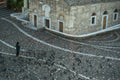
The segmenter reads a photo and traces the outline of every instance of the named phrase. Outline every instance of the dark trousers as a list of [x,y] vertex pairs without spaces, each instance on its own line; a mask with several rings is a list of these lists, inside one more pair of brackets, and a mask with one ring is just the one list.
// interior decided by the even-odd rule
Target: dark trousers
[[18,58],[19,54],[19,51],[16,51],[16,55]]

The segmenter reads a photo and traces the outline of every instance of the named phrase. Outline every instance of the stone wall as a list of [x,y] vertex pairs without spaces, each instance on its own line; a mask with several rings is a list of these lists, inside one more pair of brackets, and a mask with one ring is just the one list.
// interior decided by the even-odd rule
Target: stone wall
[[105,2],[103,3],[107,2],[120,1],[120,0],[64,0],[68,5],[72,6],[76,6],[80,5],[91,4],[102,3]]
[[[30,21],[33,25],[34,20],[33,15],[36,15],[37,17],[37,28],[41,28],[46,26],[45,25],[44,19],[50,19],[51,23],[51,25],[50,29],[52,29],[58,31],[59,27],[58,26],[58,21],[60,21],[64,22],[63,32],[69,34],[77,35],[84,34],[100,30],[102,29],[102,18],[104,11],[107,11],[108,13],[108,23],[107,27],[109,27],[120,23],[120,19],[119,17],[118,21],[113,22],[113,13],[115,9],[118,9],[120,14],[120,1],[108,2],[106,2],[102,3],[102,2],[94,4],[81,5],[77,6],[79,5],[72,6],[68,5],[66,1],[62,0],[55,1],[53,0],[48,1],[46,0],[34,0],[36,1],[30,0],[30,2],[29,15]],[[91,20],[91,16],[94,12],[96,15],[96,25],[92,25],[90,24]],[[46,11],[45,10],[46,7],[48,7]],[[48,11],[49,10],[50,8],[50,12],[45,12]]]
[[[30,10],[29,16],[31,17],[29,17],[31,22],[33,22],[33,16],[34,14],[38,16],[38,24],[37,28],[45,27],[44,26],[44,18],[49,18],[51,21],[51,27],[52,25],[51,29],[57,30],[58,29],[57,25],[58,27],[58,19],[59,21],[61,16],[64,18],[60,20],[64,21],[62,20],[66,21],[68,14],[68,9],[69,11],[68,7],[69,8],[66,4],[65,2],[61,1],[57,1],[57,2],[53,0],[47,1],[39,0],[35,0],[37,1],[30,1],[30,7],[29,12]],[[42,8],[45,6],[49,6],[50,8],[49,16],[45,16],[45,14],[46,14],[44,9]],[[67,24],[63,25],[66,26],[66,25]]]
[[[119,1],[117,2],[113,2],[115,3],[111,2],[107,3],[94,4],[90,5],[92,4],[81,6],[75,6],[71,7],[71,11],[69,12],[73,15],[71,15],[73,19],[73,21],[72,19],[74,25],[72,27],[71,32],[70,30],[71,34],[76,34],[80,35],[78,34],[83,34],[92,32],[103,29],[102,26],[102,18],[104,11],[107,11],[108,12],[107,16],[108,14],[108,23],[107,27],[112,27],[110,26],[116,25],[120,23],[120,18],[116,21],[113,21],[113,14],[115,9],[119,9],[120,7],[120,3]],[[96,13],[96,25],[92,25],[90,24],[91,20],[92,13]],[[120,15],[118,16],[120,17]],[[119,12],[120,14],[120,11]]]

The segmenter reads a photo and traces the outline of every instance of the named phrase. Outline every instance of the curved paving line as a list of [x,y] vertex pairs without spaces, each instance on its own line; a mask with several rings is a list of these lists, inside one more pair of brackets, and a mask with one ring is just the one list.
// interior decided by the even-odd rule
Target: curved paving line
[[[15,47],[1,40],[0,41],[0,42],[11,48],[15,49]],[[54,65],[65,70],[67,69],[67,68],[61,65],[55,63]],[[29,57],[21,55],[21,57],[29,59],[37,59],[33,57]],[[0,52],[1,53],[6,55],[15,56],[15,54],[11,54],[3,52]],[[84,78],[89,80],[90,78],[85,76],[81,74],[77,74],[80,76]],[[38,61],[41,61],[46,62],[46,60],[39,59]],[[69,71],[73,73],[76,74],[76,72],[71,70]],[[22,51],[27,51],[23,49]]]
[[11,48],[16,49],[15,47],[11,45],[0,39],[0,42]]
[[[90,45],[83,43],[79,43],[83,45],[91,46],[98,49],[109,51],[117,53],[120,53],[120,52],[115,51],[103,48],[98,46]],[[11,48],[16,49],[15,47],[11,45],[0,39],[0,42]],[[21,51],[26,52],[28,50],[22,49],[21,50]]]
[[[9,44],[4,41],[0,40],[0,42],[11,48],[15,49],[15,47]],[[61,65],[55,63],[54,65],[65,70],[67,69],[67,68]],[[31,59],[37,59],[33,57],[28,57],[21,55],[21,57]],[[81,74],[77,74],[80,76],[86,79],[90,79],[90,78],[85,76]],[[15,54],[11,54],[3,52],[0,52],[1,53],[7,55],[15,56]],[[41,61],[46,62],[46,60],[39,59],[38,61]],[[76,72],[71,70],[69,71],[73,73],[76,74]],[[23,50],[25,51],[27,50],[25,50],[23,48],[22,52]]]
[[[105,42],[107,41],[97,40],[90,40],[87,42]],[[105,38],[106,39],[110,38],[114,35],[112,33],[111,35]]]
[[[93,41],[87,41],[90,42],[114,42],[119,40],[120,39],[120,35],[116,32],[115,33],[117,36],[115,39],[107,41],[95,41],[97,40]],[[111,37],[111,36],[110,35],[110,37]]]
[[[46,62],[46,60],[38,59],[34,58],[36,57],[31,57],[20,55],[20,57],[28,59],[32,59],[40,61]],[[61,65],[55,63],[54,65],[57,67],[61,68],[62,69],[66,70],[69,69],[65,67]],[[15,56],[15,54],[3,52],[0,51],[0,53],[4,55]],[[88,80],[90,80],[90,77],[88,77],[78,73],[79,76]],[[70,72],[76,75],[76,72],[70,69],[69,68]],[[93,77],[93,79],[94,79],[94,78]]]
[[[0,39],[0,42],[9,47],[13,49],[15,49],[17,48],[13,46]],[[25,49],[21,49],[21,51],[25,52],[26,50]]]
[[[106,46],[96,45],[91,44],[91,45],[104,48],[116,49],[120,49],[120,47],[113,47],[115,46],[110,47]],[[117,38],[113,40],[110,41],[100,41],[102,42],[114,42],[119,40],[120,38],[120,34],[117,33],[119,32],[115,32],[115,33],[117,36]],[[95,42],[100,42],[99,40]],[[92,42],[92,41],[91,40],[91,42]],[[94,42],[94,41],[93,40],[93,42]],[[120,53],[120,52],[119,51],[119,53]]]
[[31,38],[36,41],[48,46],[52,47],[53,48],[67,52],[81,55],[86,56],[98,58],[103,58],[107,59],[116,60],[120,61],[120,58],[116,58],[107,56],[99,56],[91,54],[87,54],[74,51],[68,49],[62,48],[58,46],[52,45],[41,40],[39,40],[39,39],[34,37],[23,30],[18,26],[14,23],[8,19],[4,18],[1,19],[4,20],[10,23],[22,33],[27,36]]
[[[81,42],[75,42],[83,45],[85,45],[90,46],[95,48],[99,48],[97,49],[102,48],[104,48],[102,49],[107,48],[104,50],[107,50],[108,52],[108,50],[112,48],[113,49],[120,49],[120,47],[114,47],[102,46],[90,44]],[[120,53],[119,51],[118,53]],[[112,50],[110,50],[110,51],[111,51]]]
[[[120,53],[120,52],[112,50],[111,51],[111,47],[113,49],[117,49],[115,48],[120,49],[120,47],[113,47],[103,46],[91,44],[87,43],[81,42],[76,41],[64,38],[59,36],[61,39],[71,42],[83,45],[89,46],[99,49],[103,50],[108,51],[119,53]],[[50,35],[57,36],[53,34],[52,34]]]

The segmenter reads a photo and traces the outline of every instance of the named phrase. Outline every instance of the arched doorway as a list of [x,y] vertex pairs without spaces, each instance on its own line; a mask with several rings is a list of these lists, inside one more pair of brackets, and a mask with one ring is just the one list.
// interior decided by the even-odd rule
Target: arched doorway
[[59,21],[59,31],[62,32],[63,32],[63,22],[61,21]]
[[50,20],[49,19],[45,19],[45,27],[50,28]]
[[34,15],[34,26],[37,27],[37,15]]
[[45,4],[45,5],[42,6],[43,11],[45,12],[44,23],[45,27],[47,28],[51,28],[51,24],[50,11],[51,10],[50,6]]
[[58,20],[59,18],[58,23],[58,30],[61,32],[63,32],[64,24],[64,16],[61,14],[60,13]]
[[102,19],[102,28],[105,29],[107,28],[108,22],[108,12],[106,11],[104,11]]

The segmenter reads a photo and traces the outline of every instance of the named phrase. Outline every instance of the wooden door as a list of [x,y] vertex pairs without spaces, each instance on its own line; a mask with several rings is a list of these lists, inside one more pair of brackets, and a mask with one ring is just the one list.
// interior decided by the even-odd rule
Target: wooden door
[[103,29],[105,29],[107,25],[107,16],[104,16],[103,21]]
[[34,15],[34,26],[37,27],[37,17],[38,16]]
[[63,32],[63,22],[59,22],[59,31],[62,32]]
[[50,24],[48,19],[45,19],[45,25],[48,29],[50,26],[49,27]]

